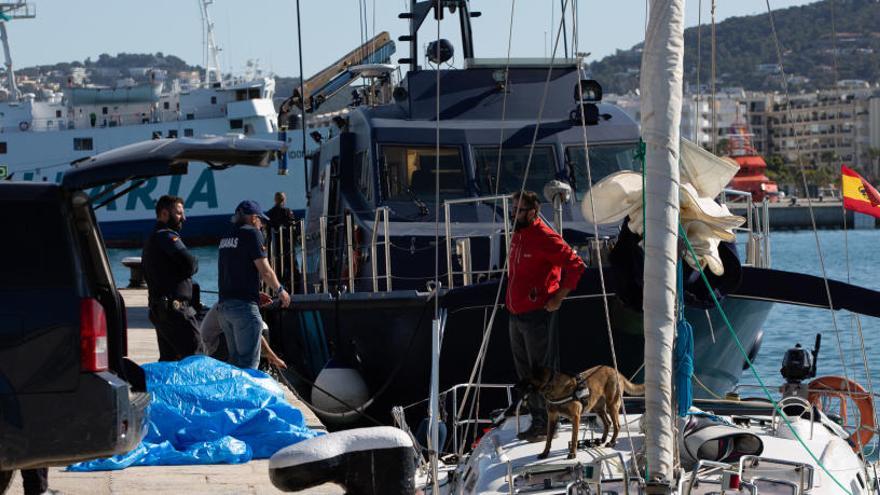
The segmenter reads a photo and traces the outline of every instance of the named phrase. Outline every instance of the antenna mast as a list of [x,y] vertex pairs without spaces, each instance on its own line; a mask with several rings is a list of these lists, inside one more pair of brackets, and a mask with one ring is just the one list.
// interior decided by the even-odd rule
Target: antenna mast
[[222,82],[222,76],[219,65],[218,56],[221,49],[216,45],[214,37],[214,24],[210,17],[209,10],[209,6],[213,4],[215,0],[201,0],[200,5],[200,11],[202,15],[203,31],[205,34],[205,47],[204,59],[206,67],[205,72],[205,79],[208,84]]
[[8,90],[11,98],[17,100],[21,98],[21,93],[16,84],[6,28],[6,22],[15,19],[35,18],[36,14],[36,9],[34,5],[19,1],[21,2],[4,2],[0,3],[0,39],[2,42],[5,60],[4,64],[6,68]]

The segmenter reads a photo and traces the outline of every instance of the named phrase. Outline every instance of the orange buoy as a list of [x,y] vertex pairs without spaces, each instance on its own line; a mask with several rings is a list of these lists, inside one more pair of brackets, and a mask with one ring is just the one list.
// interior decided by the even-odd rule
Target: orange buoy
[[876,421],[872,396],[858,383],[843,377],[830,375],[816,378],[809,383],[808,399],[811,403],[821,407],[821,398],[826,397],[835,397],[841,399],[841,415],[845,420],[847,415],[845,398],[849,397],[858,408],[860,420],[858,427],[849,437],[849,441],[854,450],[858,452],[860,447],[867,446],[874,434],[876,426]]

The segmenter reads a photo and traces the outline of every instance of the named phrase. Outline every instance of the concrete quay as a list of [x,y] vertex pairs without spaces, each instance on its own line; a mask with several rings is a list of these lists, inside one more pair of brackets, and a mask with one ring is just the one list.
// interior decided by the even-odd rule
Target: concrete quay
[[[876,225],[874,218],[866,215],[843,209],[842,201],[819,201],[813,198],[812,207],[817,229],[841,229],[845,227],[849,229],[873,229]],[[785,199],[777,203],[770,203],[768,210],[770,227],[771,231],[812,229],[809,203],[804,199],[798,199],[794,204],[789,200]],[[737,215],[745,216],[746,212],[744,207],[735,203],[727,203],[731,212]]]
[[[272,485],[268,475],[268,460],[258,460],[243,464],[233,464],[181,466],[133,467],[118,471],[105,471],[85,473],[65,472],[63,467],[49,468],[49,488],[66,495],[163,494],[184,494],[188,495],[207,494],[274,494],[283,493]],[[122,293],[126,303],[128,318],[129,356],[139,364],[158,361],[158,350],[155,333],[147,315],[147,301],[146,290],[137,289],[133,290],[123,289]],[[310,428],[325,429],[320,421],[308,407],[291,393],[287,394],[288,401],[303,412]],[[344,493],[338,485],[327,484],[300,493],[311,495],[335,495]],[[12,485],[6,495],[23,495],[20,475],[16,473]]]

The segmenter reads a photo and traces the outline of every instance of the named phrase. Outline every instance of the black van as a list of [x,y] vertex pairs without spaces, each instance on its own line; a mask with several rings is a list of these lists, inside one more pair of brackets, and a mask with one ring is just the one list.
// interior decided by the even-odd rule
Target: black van
[[[124,303],[114,283],[101,233],[97,226],[93,208],[137,186],[150,177],[186,173],[189,160],[202,161],[219,170],[234,164],[266,165],[283,146],[281,142],[233,138],[154,140],[127,146],[82,160],[67,171],[60,184],[0,181],[0,318],[0,494],[5,490],[11,470],[58,465],[124,453],[137,446],[145,432],[146,409],[149,403],[142,368],[127,359],[127,329]],[[100,197],[91,198],[83,191],[107,183],[114,186]]]

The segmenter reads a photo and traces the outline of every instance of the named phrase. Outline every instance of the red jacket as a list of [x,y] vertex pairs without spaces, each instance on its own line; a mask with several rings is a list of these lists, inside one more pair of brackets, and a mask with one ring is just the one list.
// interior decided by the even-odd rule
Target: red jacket
[[575,289],[579,279],[585,268],[584,262],[559,235],[538,218],[532,225],[515,231],[512,237],[508,265],[508,282],[506,300],[507,310],[513,314],[520,314],[543,308],[549,298],[561,287]]

